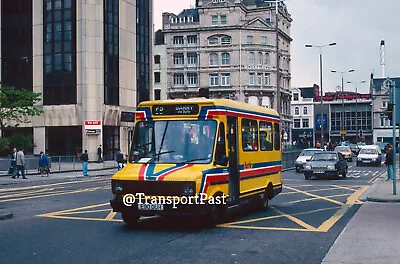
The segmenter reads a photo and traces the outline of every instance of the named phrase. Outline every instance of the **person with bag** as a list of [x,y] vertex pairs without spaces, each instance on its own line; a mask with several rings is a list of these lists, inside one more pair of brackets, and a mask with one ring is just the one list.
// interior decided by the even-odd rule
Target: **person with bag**
[[[17,173],[20,172],[21,172],[23,180],[28,178],[25,176],[25,159],[23,151],[24,149],[22,148],[21,147],[17,153],[16,166],[17,164]],[[15,178],[15,175],[13,175],[13,178]]]
[[124,166],[124,156],[121,151],[120,149],[119,149],[116,155],[116,163],[117,161],[118,170],[121,170]]
[[84,153],[82,153],[80,157],[80,162],[81,160],[82,166],[83,176],[89,176],[88,173],[88,157],[87,150],[85,150]]
[[391,144],[388,144],[388,150],[386,155],[385,162],[384,162],[387,166],[387,181],[392,180],[393,180],[394,169],[393,165],[394,155],[393,151],[394,152]]
[[39,171],[41,175],[41,177],[44,177],[44,173],[46,173],[48,178],[50,170],[49,169],[49,162],[48,158],[44,153],[43,151],[40,152],[39,165]]

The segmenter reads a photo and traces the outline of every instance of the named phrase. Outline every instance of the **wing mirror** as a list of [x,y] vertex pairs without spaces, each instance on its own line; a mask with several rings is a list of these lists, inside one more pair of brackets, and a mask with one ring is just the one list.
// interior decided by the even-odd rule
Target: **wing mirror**
[[214,163],[214,165],[216,165],[227,166],[229,161],[229,157],[224,155],[222,155],[220,160],[216,160]]
[[306,159],[307,162],[311,161],[309,160],[311,159]]

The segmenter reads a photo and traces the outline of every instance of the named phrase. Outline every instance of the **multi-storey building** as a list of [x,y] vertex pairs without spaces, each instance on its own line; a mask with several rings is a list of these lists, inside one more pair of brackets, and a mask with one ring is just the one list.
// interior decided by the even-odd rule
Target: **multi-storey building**
[[[303,87],[301,88],[296,88],[292,89],[291,112],[293,116],[292,142],[295,142],[296,146],[300,146],[305,147],[314,146],[315,142],[314,117],[314,107],[315,87]],[[317,88],[319,86],[315,85]]]
[[166,47],[162,30],[158,30],[155,34],[155,38],[153,50],[154,58],[153,62],[154,78],[154,100],[167,100],[167,62]]
[[[371,87],[373,99],[372,103],[373,121],[373,138],[374,142],[384,142],[393,143],[393,121],[389,120],[386,112],[390,98],[390,91],[387,82],[386,83],[387,78],[371,78]],[[391,80],[395,81],[397,87],[400,83],[400,78],[398,77],[396,78],[391,78]],[[396,138],[398,141],[399,133],[398,128],[396,131]],[[396,97],[398,94],[396,92]],[[395,118],[398,120],[400,118]]]
[[[42,94],[42,99],[37,105],[45,111],[41,116],[32,118],[32,122],[28,124],[20,124],[20,131],[33,135],[36,153],[46,149],[50,154],[65,155],[72,155],[85,149],[89,150],[89,160],[95,160],[97,147],[103,145],[104,154],[112,156],[119,147],[123,152],[127,152],[134,113],[138,102],[151,99],[152,74],[151,51],[153,35],[152,20],[152,0],[93,0],[89,1],[79,0],[1,0],[1,80],[3,84],[27,89]],[[96,129],[90,129],[92,123],[85,121],[95,121]]]
[[290,100],[291,94],[289,89],[291,77],[290,70],[290,44],[292,40],[290,36],[290,30],[292,19],[284,4],[280,3],[276,14],[275,3],[270,1],[246,0],[198,0],[194,9],[186,9],[177,15],[170,13],[163,13],[163,29],[167,51],[167,85],[169,98],[197,96],[199,88],[208,88],[210,92],[210,97],[219,97],[230,98],[276,109],[281,113],[283,131],[290,133]]

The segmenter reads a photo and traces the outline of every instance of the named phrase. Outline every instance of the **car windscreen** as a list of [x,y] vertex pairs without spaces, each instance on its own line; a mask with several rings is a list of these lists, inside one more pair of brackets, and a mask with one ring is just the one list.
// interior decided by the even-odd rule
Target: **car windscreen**
[[321,152],[320,150],[303,150],[300,155],[301,156],[307,156],[311,157],[312,156],[316,153]]
[[370,154],[374,155],[377,154],[377,150],[375,149],[370,149],[365,148],[361,149],[361,150],[359,154],[367,154],[372,155]]
[[345,151],[349,152],[350,150],[350,148],[349,147],[345,147],[341,146],[342,147],[336,147],[335,149],[336,151],[340,151],[347,152]]
[[311,161],[334,161],[338,159],[337,155],[333,153],[316,153],[312,156]]

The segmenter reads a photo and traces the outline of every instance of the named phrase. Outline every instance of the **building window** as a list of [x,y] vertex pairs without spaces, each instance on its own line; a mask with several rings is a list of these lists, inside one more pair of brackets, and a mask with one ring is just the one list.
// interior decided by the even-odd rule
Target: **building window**
[[264,64],[267,65],[269,64],[269,53],[265,53],[264,60]]
[[263,73],[257,73],[257,85],[261,85],[260,86],[262,85]]
[[380,119],[380,126],[383,127],[385,126],[385,119],[386,118],[382,117]]
[[214,53],[210,54],[210,64],[211,66],[218,65],[219,63],[218,54]]
[[221,40],[221,45],[227,45],[231,44],[231,37],[222,37]]
[[382,108],[387,108],[387,101],[382,101]]
[[261,45],[267,45],[267,37],[265,36],[261,36]]
[[305,107],[303,109],[303,114],[306,115],[308,114],[308,109],[309,108]]
[[295,107],[294,114],[295,115],[299,115],[299,107]]
[[230,54],[228,53],[222,53],[221,57],[222,63],[222,65],[229,65],[230,63]]
[[210,37],[208,40],[208,44],[211,45],[217,45],[218,43],[218,38],[216,37]]
[[300,128],[300,119],[294,119],[294,127],[296,128]]
[[222,15],[220,16],[221,22],[221,24],[227,24],[227,19],[226,15]]
[[247,44],[253,44],[253,36],[247,36]]
[[219,84],[218,78],[218,74],[210,74],[210,86],[218,86]]
[[184,85],[184,75],[181,73],[178,73],[174,74],[174,85],[176,86],[180,86]]
[[254,52],[250,52],[249,55],[249,63],[250,65],[254,65],[255,63],[255,53]]
[[299,101],[299,94],[298,93],[294,93],[293,96],[293,100],[295,101]]
[[262,65],[263,63],[263,54],[260,52],[258,52],[257,57],[257,64]]
[[254,85],[255,83],[255,74],[253,73],[249,73],[249,85]]
[[154,99],[156,100],[160,100],[161,98],[161,90],[159,89],[155,89],[154,92]]
[[197,43],[197,37],[196,35],[192,35],[187,37],[187,41],[188,45],[196,45]]
[[155,55],[154,58],[154,63],[156,64],[160,64],[160,60],[161,56],[159,55]]
[[160,83],[160,72],[154,72],[154,79],[155,83]]
[[197,85],[198,82],[197,73],[188,73],[188,85]]
[[221,76],[221,85],[224,86],[230,86],[230,73],[222,73]]
[[184,44],[184,40],[183,36],[174,36],[173,39],[173,44],[176,45],[182,45]]
[[212,18],[212,25],[217,25],[218,23],[218,16],[217,15],[213,15]]
[[264,77],[265,81],[264,79],[264,84],[265,86],[269,86],[271,84],[269,82],[270,78],[270,74],[269,73],[265,73]]
[[309,126],[309,119],[304,119],[302,120],[303,124],[302,123],[303,127],[304,128],[308,128]]
[[183,65],[184,63],[184,54],[182,53],[175,53],[174,56],[174,65]]
[[188,65],[197,65],[197,54],[195,53],[188,53],[187,56],[187,61]]

